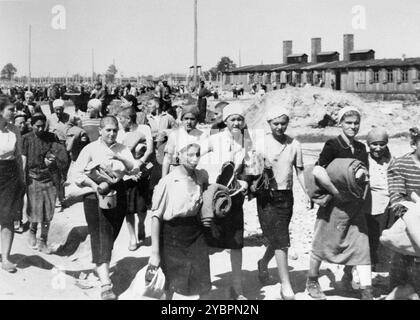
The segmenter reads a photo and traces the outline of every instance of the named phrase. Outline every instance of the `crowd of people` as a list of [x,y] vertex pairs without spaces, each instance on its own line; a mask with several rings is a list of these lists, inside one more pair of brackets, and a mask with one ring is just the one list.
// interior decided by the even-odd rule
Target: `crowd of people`
[[[375,295],[372,284],[372,270],[388,262],[379,241],[382,231],[391,227],[398,218],[408,217],[403,202],[411,200],[412,193],[420,194],[420,131],[414,128],[410,132],[413,152],[395,160],[387,147],[389,137],[384,129],[372,129],[365,144],[356,139],[361,121],[361,113],[354,107],[343,107],[337,117],[342,133],[326,142],[313,169],[304,164],[300,142],[286,134],[290,119],[289,115],[290,105],[271,105],[268,99],[266,119],[270,129],[265,133],[263,141],[255,141],[245,122],[246,107],[241,100],[221,101],[214,106],[215,121],[208,131],[206,125],[207,97],[216,95],[202,81],[195,100],[188,100],[182,104],[174,103],[174,93],[167,83],[162,82],[149,94],[128,86],[110,93],[98,82],[88,95],[86,107],[75,104],[75,114],[66,114],[65,92],[45,99],[52,102],[45,107],[35,101],[32,91],[17,94],[7,91],[0,98],[0,209],[2,269],[14,274],[18,268],[9,260],[14,234],[28,229],[28,244],[32,249],[51,254],[48,239],[49,228],[54,219],[56,205],[64,208],[70,204],[73,195],[65,187],[71,186],[79,190],[90,237],[92,258],[101,284],[101,299],[117,300],[110,277],[110,264],[114,243],[126,219],[129,235],[128,249],[133,251],[145,244],[146,233],[144,222],[149,209],[151,216],[151,250],[148,272],[153,274],[160,267],[165,276],[167,296],[174,299],[195,299],[205,296],[211,288],[210,247],[229,249],[231,269],[230,298],[238,300],[246,300],[242,282],[242,270],[244,239],[244,200],[256,197],[259,222],[268,245],[257,265],[259,281],[264,285],[272,281],[267,267],[272,257],[276,259],[281,286],[280,297],[285,300],[295,300],[295,290],[289,277],[288,252],[290,245],[289,225],[294,213],[293,179],[295,175],[308,200],[319,205],[312,244],[306,288],[313,299],[327,299],[318,281],[322,261],[344,265],[344,275],[341,283],[351,290],[353,284],[358,281],[361,299],[372,300]],[[390,270],[391,290],[412,288],[412,293],[420,293],[420,258],[395,252],[392,258]],[[243,94],[240,88],[235,88],[238,95]]]

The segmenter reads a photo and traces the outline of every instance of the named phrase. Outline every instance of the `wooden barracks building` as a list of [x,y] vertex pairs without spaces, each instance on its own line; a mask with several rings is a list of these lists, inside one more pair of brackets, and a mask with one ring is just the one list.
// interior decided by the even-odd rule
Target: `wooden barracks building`
[[420,90],[420,58],[386,59],[375,59],[375,51],[371,49],[367,50],[354,50],[354,34],[345,34],[343,38],[343,59],[341,60],[337,51],[321,52],[321,38],[311,38],[311,61],[308,62],[308,54],[293,54],[292,41],[283,41],[283,64],[250,65],[232,69],[222,75],[222,82],[224,87],[228,87],[232,84],[242,83],[247,90],[253,83],[262,83],[271,88],[274,84],[278,87],[289,85],[299,86],[307,84],[318,85],[322,84],[327,87],[348,92],[382,94],[414,94]]

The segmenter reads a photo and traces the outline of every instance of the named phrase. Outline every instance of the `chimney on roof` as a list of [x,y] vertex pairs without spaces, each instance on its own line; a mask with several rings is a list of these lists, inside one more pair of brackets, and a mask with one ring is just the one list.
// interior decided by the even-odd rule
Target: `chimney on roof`
[[287,64],[287,57],[292,54],[293,48],[293,42],[290,40],[286,40],[288,41],[283,41],[283,63]]
[[317,56],[321,51],[321,38],[312,38],[311,41],[311,62],[313,63],[317,63]]
[[343,41],[343,61],[350,61],[350,52],[354,50],[354,35],[352,34],[344,34]]

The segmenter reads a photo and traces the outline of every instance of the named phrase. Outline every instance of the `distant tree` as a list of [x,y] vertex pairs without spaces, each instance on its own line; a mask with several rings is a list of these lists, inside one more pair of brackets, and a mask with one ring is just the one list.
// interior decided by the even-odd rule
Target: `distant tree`
[[7,63],[3,68],[1,72],[1,78],[4,79],[11,80],[16,73],[17,71],[16,67],[14,67],[12,63]]
[[107,83],[108,82],[114,82],[115,78],[115,74],[116,75],[118,71],[113,63],[108,68],[105,75]]
[[236,68],[236,64],[233,61],[233,60],[226,56],[225,56],[221,58],[215,67],[211,68],[209,71],[211,75],[211,79],[214,80],[216,79],[218,72],[225,72],[231,69]]

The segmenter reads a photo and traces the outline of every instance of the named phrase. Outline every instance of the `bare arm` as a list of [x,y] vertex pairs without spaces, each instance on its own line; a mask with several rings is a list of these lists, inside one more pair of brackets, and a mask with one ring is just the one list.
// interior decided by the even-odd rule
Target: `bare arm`
[[160,264],[160,237],[161,221],[158,217],[154,216],[152,217],[151,234],[152,250],[151,255],[149,259],[149,264],[158,267]]
[[169,172],[170,165],[172,157],[172,154],[168,153],[165,153],[162,165],[162,177],[165,177]]
[[295,167],[297,176],[297,178],[301,187],[305,194],[306,195],[307,195],[306,184],[305,186],[304,175],[304,170],[303,168]]
[[324,188],[332,195],[337,195],[340,193],[339,192],[332,182],[325,168],[324,168],[320,166],[315,166],[313,170],[313,174],[317,182]]

